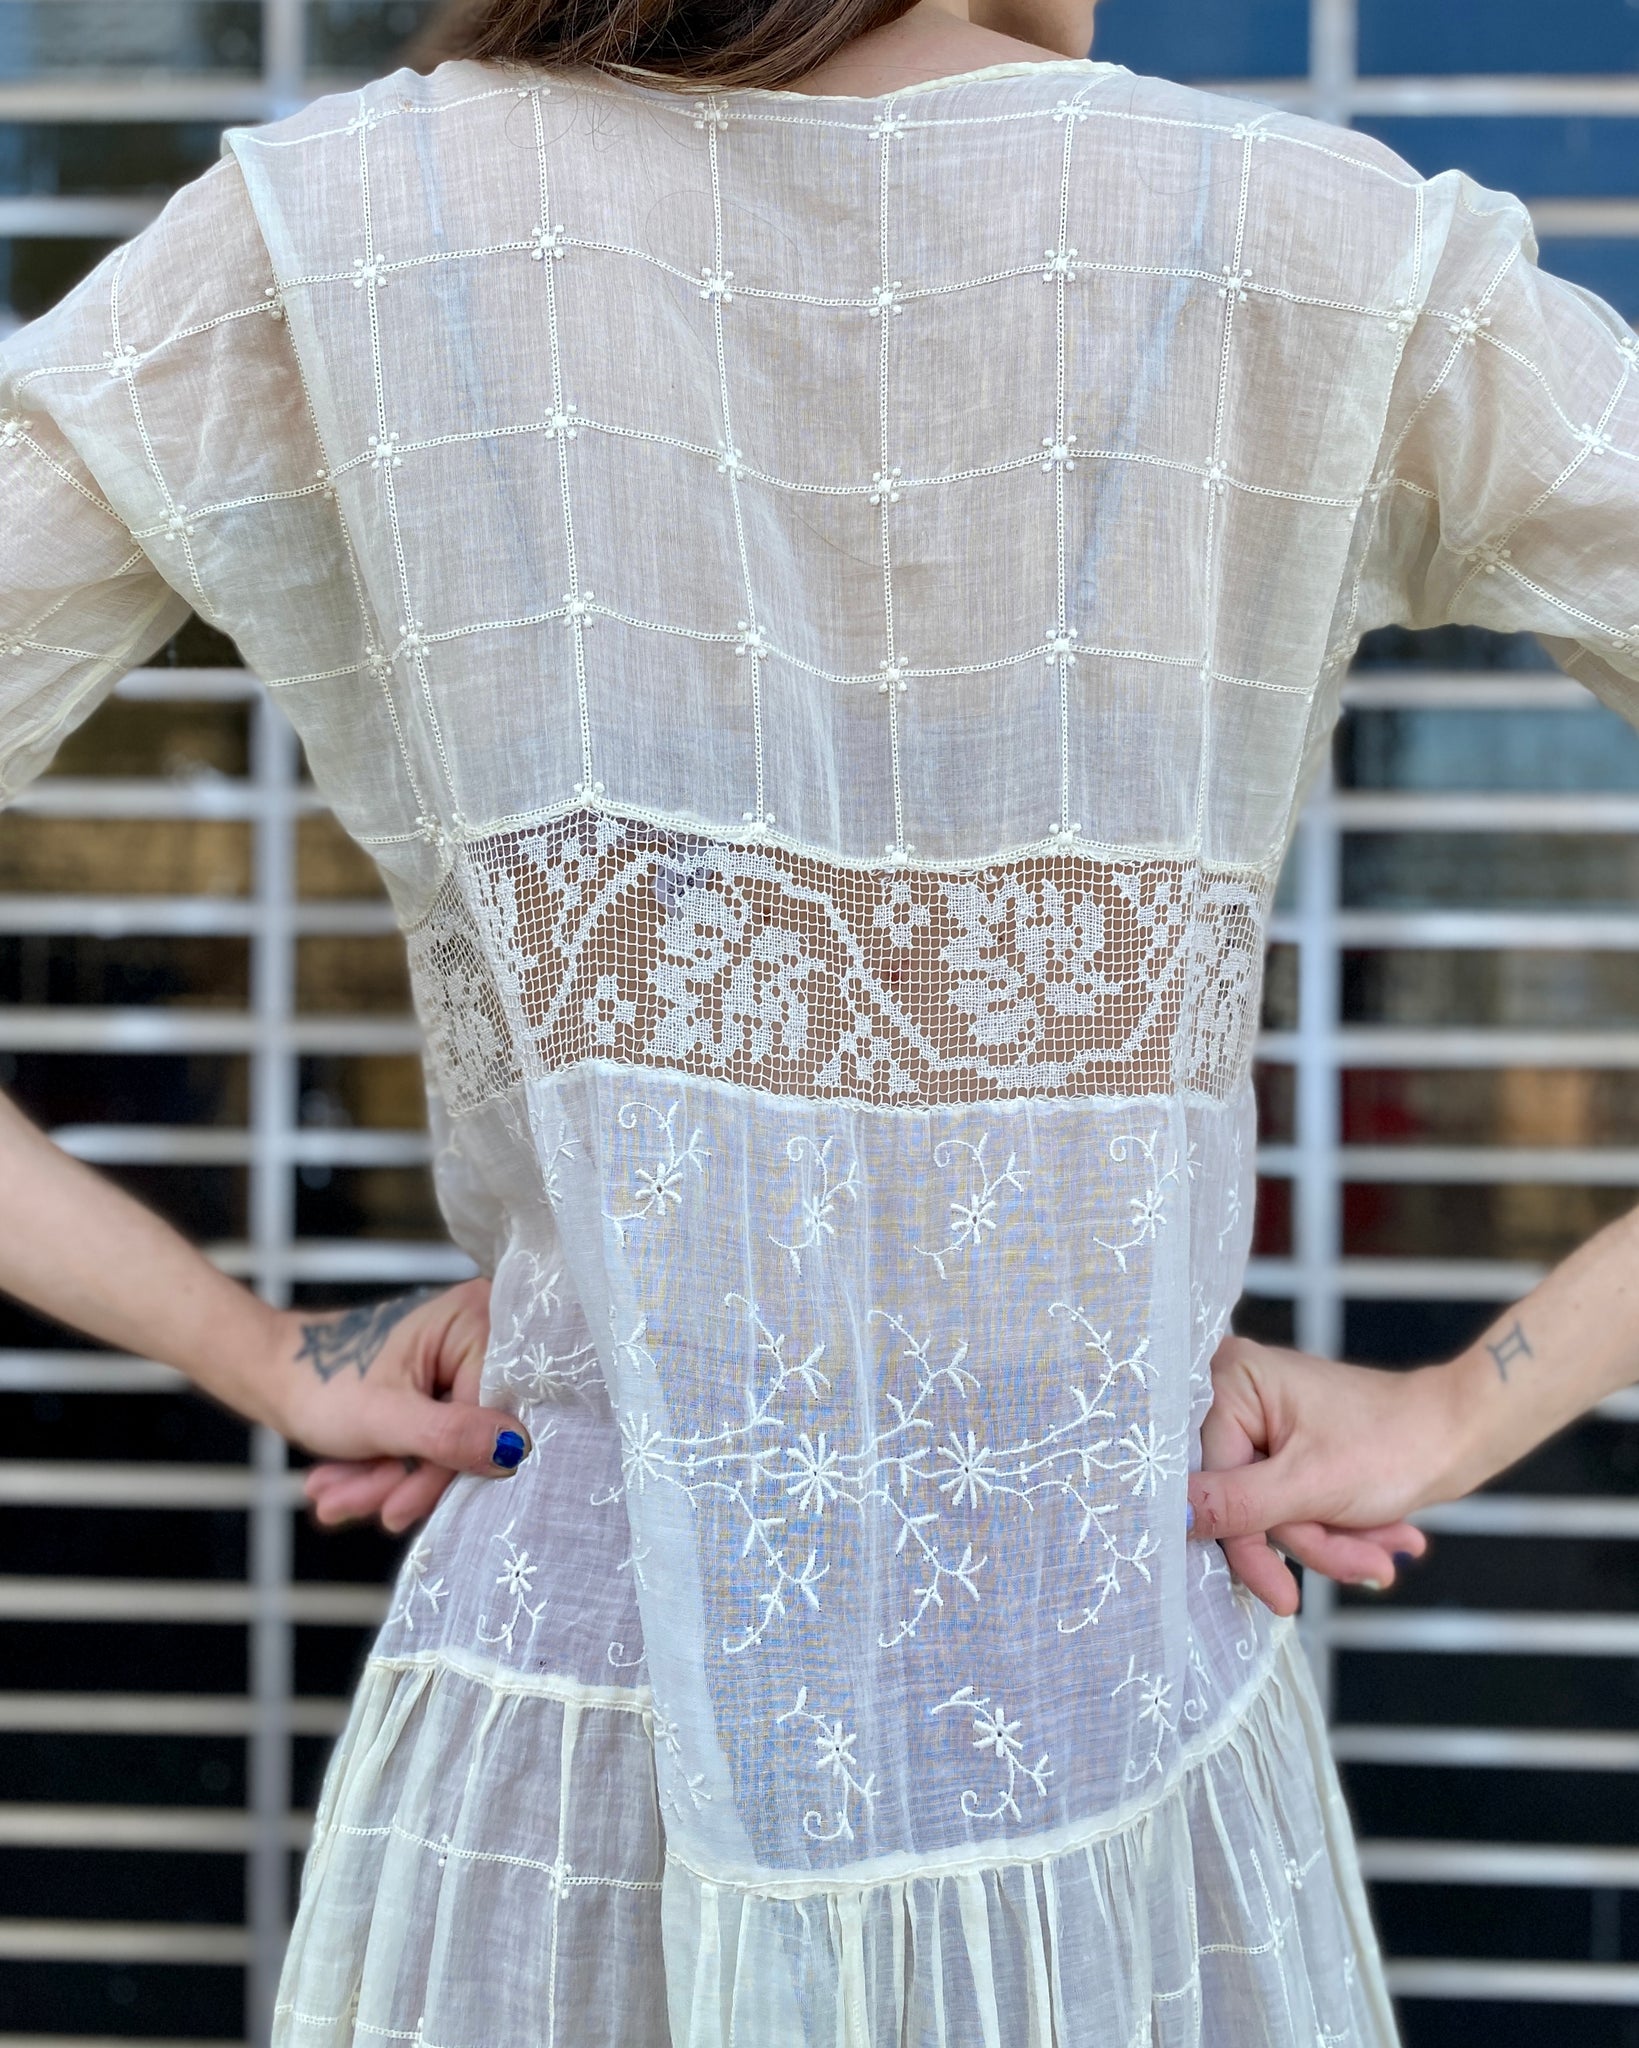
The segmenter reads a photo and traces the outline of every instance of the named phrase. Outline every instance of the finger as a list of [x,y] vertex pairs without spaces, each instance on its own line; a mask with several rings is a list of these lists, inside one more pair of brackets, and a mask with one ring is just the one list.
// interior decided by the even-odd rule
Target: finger
[[383,1387],[375,1394],[368,1411],[372,1435],[381,1452],[418,1457],[449,1472],[467,1472],[493,1478],[507,1478],[530,1455],[533,1445],[529,1432],[519,1418],[499,1410],[479,1407],[460,1400],[438,1400],[408,1389]]
[[1194,1540],[1219,1540],[1266,1532],[1277,1524],[1308,1518],[1311,1505],[1286,1455],[1276,1456],[1222,1470],[1200,1470],[1189,1475],[1187,1492],[1192,1514],[1188,1532]]
[[315,1512],[322,1525],[331,1526],[343,1521],[375,1516],[405,1474],[396,1460],[387,1459],[375,1462],[365,1469],[335,1481],[315,1502]]
[[1223,1540],[1222,1547],[1225,1557],[1236,1577],[1279,1616],[1291,1615],[1298,1610],[1299,1591],[1296,1579],[1264,1535],[1260,1533]]
[[456,1476],[452,1471],[433,1465],[423,1465],[412,1475],[406,1475],[400,1470],[398,1483],[392,1487],[378,1511],[382,1525],[389,1534],[401,1533],[428,1515]]
[[1273,1541],[1304,1565],[1340,1582],[1350,1584],[1367,1584],[1376,1589],[1385,1589],[1393,1582],[1396,1570],[1393,1555],[1387,1548],[1355,1531],[1338,1529],[1312,1521],[1277,1526],[1270,1534]]

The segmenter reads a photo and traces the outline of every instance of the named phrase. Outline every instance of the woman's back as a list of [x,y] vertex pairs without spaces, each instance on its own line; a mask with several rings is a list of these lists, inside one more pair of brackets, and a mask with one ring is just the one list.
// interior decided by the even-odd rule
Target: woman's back
[[[430,2039],[477,2038],[458,1989],[405,1974],[460,1889],[498,1943],[544,1882],[563,2011],[606,1996],[602,1948],[658,1966],[638,1868],[665,1828],[665,1977],[679,2040],[1271,2040],[1388,2038],[1381,1981],[1291,1632],[1185,1550],[1184,1485],[1251,1232],[1250,1079],[1265,920],[1294,817],[1360,632],[1388,621],[1533,626],[1629,709],[1637,346],[1598,303],[1540,280],[1515,204],[1366,142],[1088,62],[1004,66],[871,100],[757,91],[695,99],[586,74],[401,73],[231,137],[234,151],[9,354],[40,593],[90,488],[145,554],[114,565],[83,630],[16,624],[21,770],[190,604],[230,633],[287,706],[323,794],[379,861],[408,932],[451,1229],[497,1279],[486,1395],[524,1400],[540,1455],[507,1489],[456,1483],[407,1561],[361,1716],[331,1767],[324,1853],[394,1931],[372,1964],[315,1877],[288,2024],[353,1998]],[[555,1716],[550,1769],[520,1787],[493,1731],[524,1700]]]

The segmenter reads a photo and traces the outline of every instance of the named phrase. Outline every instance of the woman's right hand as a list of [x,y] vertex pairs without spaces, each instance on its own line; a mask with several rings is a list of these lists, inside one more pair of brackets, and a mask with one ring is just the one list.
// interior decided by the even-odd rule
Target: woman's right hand
[[1232,1335],[1221,1343],[1211,1364],[1215,1396],[1202,1428],[1203,1469],[1188,1479],[1193,1539],[1219,1541],[1236,1576],[1279,1615],[1296,1611],[1299,1587],[1278,1551],[1336,1580],[1386,1587],[1395,1575],[1397,1556],[1422,1556],[1428,1539],[1405,1518],[1443,1494],[1450,1426],[1447,1387],[1437,1366],[1403,1372],[1361,1367]]

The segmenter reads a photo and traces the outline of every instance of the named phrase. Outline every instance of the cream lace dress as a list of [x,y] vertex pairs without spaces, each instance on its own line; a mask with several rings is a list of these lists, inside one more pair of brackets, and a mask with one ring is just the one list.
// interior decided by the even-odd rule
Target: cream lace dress
[[1360,632],[1388,621],[1533,628],[1608,702],[1639,715],[1639,343],[1601,301],[1539,273],[1523,208],[1451,174],[1426,183],[1374,142],[1082,60],[1000,67],[870,100],[755,90],[681,99],[649,83],[451,65],[393,76],[227,140],[224,159],[3,352],[0,760],[10,789],[193,608],[231,633],[299,729],[318,788],[380,865],[409,938],[448,1224],[496,1284],[484,1397],[525,1417],[537,1450],[512,1480],[458,1479],[409,1548],[325,1783],[278,2008],[280,2048],[397,2043],[463,2048],[1389,2048],[1395,2029],[1319,1711],[1293,1632],[1236,1589],[1215,1546],[1185,1545],[1185,1480],[1248,1245],[1255,1127],[1249,1073],[1270,891]]

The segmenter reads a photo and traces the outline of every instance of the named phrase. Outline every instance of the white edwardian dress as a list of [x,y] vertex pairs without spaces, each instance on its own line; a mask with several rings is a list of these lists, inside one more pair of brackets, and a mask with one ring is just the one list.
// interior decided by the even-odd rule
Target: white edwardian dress
[[0,778],[10,790],[193,610],[230,634],[299,730],[319,791],[381,868],[411,949],[445,1216],[496,1287],[483,1397],[524,1417],[537,1448],[511,1480],[457,1479],[410,1547],[326,1779],[279,2002],[278,2042],[516,2048],[1390,2048],[1395,2027],[1319,1709],[1293,1632],[1235,1587],[1216,1546],[1185,1544],[1185,1483],[1248,1246],[1255,1130],[1249,1075],[1271,889],[1361,632],[1388,622],[1534,629],[1606,701],[1639,718],[1639,344],[1608,305],[1539,271],[1523,207],[1451,173],[1426,182],[1374,141],[1084,61],[1005,65],[868,99],[753,89],[680,97],[650,83],[448,62],[226,136],[224,159],[0,353],[7,542],[0,603]]

